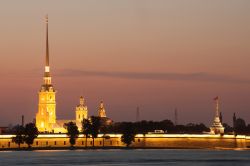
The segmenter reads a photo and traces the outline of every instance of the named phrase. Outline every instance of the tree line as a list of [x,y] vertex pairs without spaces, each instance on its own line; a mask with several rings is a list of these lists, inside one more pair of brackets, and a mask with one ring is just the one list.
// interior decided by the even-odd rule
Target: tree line
[[20,145],[24,143],[26,143],[27,144],[29,149],[30,149],[32,144],[33,144],[35,137],[36,139],[38,135],[38,133],[39,135],[38,130],[34,123],[29,123],[24,126],[18,125],[13,128],[13,132],[15,133],[15,137],[12,138],[12,141],[16,143],[17,144],[20,149]]
[[[154,132],[155,130],[162,131],[165,133],[176,134],[182,134],[186,133],[191,134],[201,134],[205,132],[209,132],[210,130],[205,124],[201,123],[197,124],[191,123],[184,125],[175,125],[171,120],[155,121],[145,121],[145,120],[137,122],[118,122],[108,125],[99,117],[95,116],[91,116],[90,119],[84,119],[82,122],[82,131],[80,131],[75,123],[71,122],[63,124],[67,131],[67,133],[71,147],[74,147],[76,140],[79,136],[80,133],[82,133],[86,140],[85,146],[87,147],[87,139],[90,138],[92,139],[92,146],[94,147],[95,138],[97,138],[99,133],[103,135],[103,147],[104,145],[104,140],[109,138],[109,134],[122,134],[121,141],[128,146],[133,143],[135,139],[136,134],[146,134],[150,132]],[[30,149],[34,141],[34,140],[38,135],[38,131],[34,123],[30,123],[25,126],[17,126],[13,128],[15,136],[12,140],[14,142],[20,147],[21,144],[26,143]],[[250,124],[246,125],[245,121],[241,118],[234,117],[233,123],[233,127],[232,127],[225,123],[222,124],[225,128],[225,134],[241,134],[250,135]]]

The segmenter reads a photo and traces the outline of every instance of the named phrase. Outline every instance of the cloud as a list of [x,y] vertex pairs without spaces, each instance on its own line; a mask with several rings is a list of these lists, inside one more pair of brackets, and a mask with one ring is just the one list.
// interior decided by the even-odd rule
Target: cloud
[[78,70],[74,69],[64,69],[62,70],[58,70],[56,75],[58,76],[65,77],[85,77],[87,76],[104,77],[116,78],[131,79],[154,80],[173,80],[194,81],[198,81],[217,82],[238,83],[245,84],[249,84],[250,80],[246,80],[232,77],[224,75],[213,74],[204,72],[188,73],[163,73],[137,72],[115,72],[95,71]]

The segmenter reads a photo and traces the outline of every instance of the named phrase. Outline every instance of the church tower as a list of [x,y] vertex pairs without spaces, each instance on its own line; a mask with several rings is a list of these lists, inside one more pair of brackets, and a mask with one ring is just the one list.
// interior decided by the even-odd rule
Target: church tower
[[98,110],[98,114],[100,118],[106,118],[107,117],[106,114],[104,106],[104,102],[102,101],[101,100],[100,105]]
[[36,115],[36,128],[37,126],[39,132],[53,132],[53,124],[57,123],[56,122],[56,97],[55,99],[56,92],[52,84],[51,79],[50,71],[49,58],[49,50],[48,31],[48,16],[46,16],[46,50],[45,65],[45,69],[44,76],[43,78],[44,82],[39,92],[39,98],[38,111]]
[[76,123],[80,123],[84,120],[82,119],[87,119],[88,117],[88,110],[86,105],[85,102],[84,98],[81,96],[80,99],[80,103],[76,108]]

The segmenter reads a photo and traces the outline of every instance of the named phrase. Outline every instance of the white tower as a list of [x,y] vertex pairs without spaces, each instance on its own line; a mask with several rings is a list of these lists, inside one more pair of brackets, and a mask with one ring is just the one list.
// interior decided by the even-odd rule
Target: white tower
[[216,106],[215,112],[215,116],[214,119],[213,124],[210,128],[211,135],[212,134],[224,134],[224,128],[222,124],[221,125],[219,110],[219,97],[217,96],[218,97],[214,98]]

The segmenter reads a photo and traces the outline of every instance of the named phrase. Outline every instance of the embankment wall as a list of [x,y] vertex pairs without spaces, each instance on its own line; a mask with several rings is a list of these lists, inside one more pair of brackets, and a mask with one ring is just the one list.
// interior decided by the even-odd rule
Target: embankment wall
[[[224,136],[216,135],[204,135],[182,134],[145,134],[147,135],[138,134],[135,139],[135,142],[130,146],[137,148],[223,148],[227,149],[236,148],[250,148],[250,137],[243,135],[233,136],[235,135],[222,135]],[[69,139],[66,134],[40,134],[34,141],[32,147],[37,148],[65,148],[70,147]],[[103,138],[103,135],[100,134],[98,138],[95,139],[94,143],[95,147],[122,147],[126,146],[121,142],[121,134],[105,134],[110,137]],[[13,135],[0,135],[0,149],[11,149],[18,148],[18,145],[12,142]],[[86,139],[83,135],[79,135],[79,137],[76,141],[75,146],[83,148],[87,146],[89,147],[93,146],[93,142],[92,138]],[[28,146],[25,144],[21,144],[21,149]]]

